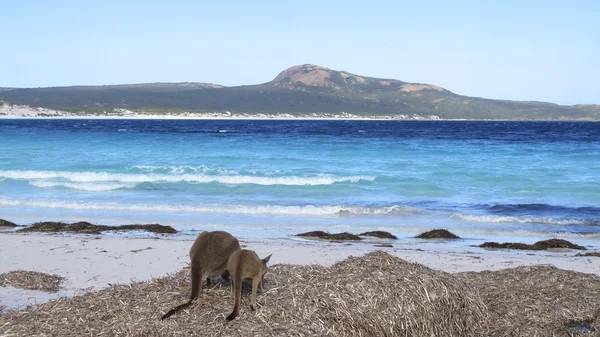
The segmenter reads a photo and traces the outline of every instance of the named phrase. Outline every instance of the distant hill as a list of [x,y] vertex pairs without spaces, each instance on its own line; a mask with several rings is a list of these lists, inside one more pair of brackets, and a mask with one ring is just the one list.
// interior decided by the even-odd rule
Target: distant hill
[[343,71],[337,71],[314,65],[306,64],[291,67],[283,71],[271,81],[264,84],[230,87],[204,83],[160,83],[100,86],[84,86],[14,89],[0,89],[0,99],[9,103],[76,112],[83,114],[94,114],[104,111],[115,113],[121,109],[151,113],[220,112],[304,115],[314,113],[338,114],[343,112],[366,117],[381,116],[434,116],[451,119],[587,119],[600,120],[600,105],[585,105],[563,106],[550,103],[495,100],[458,95],[438,86],[418,83],[409,83],[393,79],[385,79],[362,76]]

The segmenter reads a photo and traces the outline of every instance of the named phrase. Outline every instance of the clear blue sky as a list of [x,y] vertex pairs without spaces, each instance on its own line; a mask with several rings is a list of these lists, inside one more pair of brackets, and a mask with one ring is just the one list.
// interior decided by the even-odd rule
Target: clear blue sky
[[282,70],[296,64],[312,63],[361,75],[435,84],[459,94],[491,98],[549,101],[563,104],[600,103],[600,1],[377,1],[158,1],[2,0],[0,19],[0,87],[26,87],[192,81],[217,83],[228,86],[263,83],[271,80]]

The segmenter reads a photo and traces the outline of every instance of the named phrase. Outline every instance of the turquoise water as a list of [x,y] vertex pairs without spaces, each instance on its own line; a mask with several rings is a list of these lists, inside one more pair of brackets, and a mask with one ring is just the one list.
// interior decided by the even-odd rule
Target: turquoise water
[[87,221],[102,224],[158,223],[171,225],[184,232],[219,228],[256,237],[282,237],[302,231],[317,229],[355,232],[374,229],[388,230],[401,235],[412,235],[431,228],[448,228],[462,236],[481,237],[498,236],[543,237],[554,236],[600,238],[600,124],[578,122],[375,121],[238,120],[0,119],[0,217],[21,224],[28,224],[38,221]]

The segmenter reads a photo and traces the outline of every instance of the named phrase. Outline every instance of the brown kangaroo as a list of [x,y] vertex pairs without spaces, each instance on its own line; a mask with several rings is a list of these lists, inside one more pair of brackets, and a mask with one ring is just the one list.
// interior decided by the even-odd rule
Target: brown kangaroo
[[227,267],[232,279],[232,288],[235,298],[235,302],[233,312],[226,318],[228,322],[232,320],[239,314],[239,310],[241,298],[242,283],[244,279],[252,279],[252,298],[250,307],[253,312],[255,309],[257,288],[260,283],[262,290],[262,283],[264,276],[267,271],[267,264],[270,259],[271,255],[261,260],[255,252],[251,250],[242,249],[233,253],[229,259]]
[[189,301],[173,308],[160,319],[164,320],[178,311],[191,305],[194,299],[198,296],[202,289],[202,281],[206,277],[207,286],[211,285],[209,277],[219,276],[221,275],[226,276],[225,272],[230,256],[236,251],[241,249],[239,241],[229,233],[222,231],[213,231],[211,232],[204,232],[200,233],[191,248],[189,253],[191,261],[191,295]]

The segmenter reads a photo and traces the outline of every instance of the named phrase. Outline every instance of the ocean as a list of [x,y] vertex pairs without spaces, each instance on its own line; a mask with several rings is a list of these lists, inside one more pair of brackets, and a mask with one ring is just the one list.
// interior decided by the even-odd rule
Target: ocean
[[250,238],[283,238],[308,230],[349,231],[386,230],[403,237],[410,237],[429,229],[446,228],[463,237],[479,239],[517,238],[525,242],[554,237],[600,239],[600,123],[586,122],[310,120],[63,119],[0,119],[0,218],[20,224],[29,224],[39,221],[89,222],[110,225],[157,223],[173,226],[185,235],[195,235],[199,230],[223,229]]

